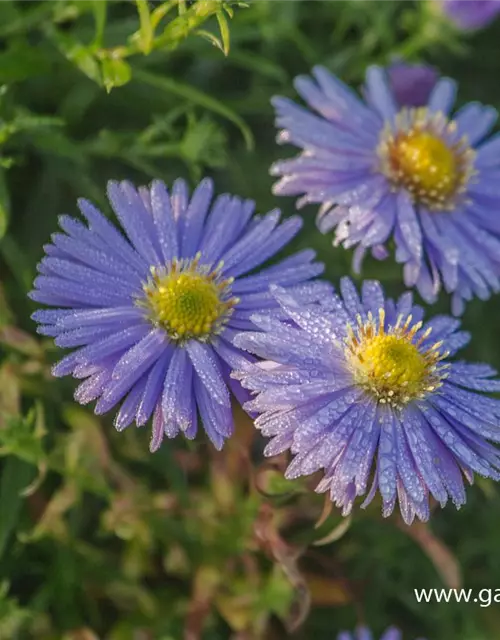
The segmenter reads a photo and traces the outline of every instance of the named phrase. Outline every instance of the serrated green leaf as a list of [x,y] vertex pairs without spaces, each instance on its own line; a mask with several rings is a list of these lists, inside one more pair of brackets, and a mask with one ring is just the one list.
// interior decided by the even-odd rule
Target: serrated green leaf
[[126,84],[130,81],[132,72],[129,64],[123,60],[119,59],[106,58],[102,62],[102,74],[103,82],[107,92],[109,93],[112,88],[122,86]]

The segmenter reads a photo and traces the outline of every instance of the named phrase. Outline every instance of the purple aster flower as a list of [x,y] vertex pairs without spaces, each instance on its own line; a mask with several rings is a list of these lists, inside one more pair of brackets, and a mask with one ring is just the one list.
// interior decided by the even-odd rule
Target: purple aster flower
[[257,413],[256,427],[272,439],[265,448],[265,455],[270,456],[290,450],[293,456],[285,476],[290,479],[323,470],[324,476],[316,488],[317,492],[327,492],[345,516],[350,513],[357,496],[366,496],[362,508],[371,502],[378,490],[381,496],[384,516],[392,514],[397,500],[404,521],[410,525],[415,516],[425,522],[429,517],[429,494],[444,506],[450,497],[458,509],[466,500],[463,475],[471,484],[475,473],[498,480],[500,476],[500,451],[487,441],[500,442],[500,402],[481,393],[500,390],[500,381],[490,378],[496,373],[488,365],[449,361],[451,357],[470,340],[467,332],[459,331],[460,321],[448,316],[437,316],[424,325],[422,308],[413,304],[411,293],[405,293],[398,301],[386,300],[379,282],[364,281],[361,299],[350,279],[341,280],[341,296],[333,295],[319,304],[304,305],[280,287],[271,288],[287,317],[285,322],[265,313],[251,316],[259,331],[242,333],[235,338],[234,344],[263,359],[261,364],[249,364],[233,374],[256,396],[245,408]]
[[[374,640],[374,636],[368,628],[364,627],[358,627],[354,633],[342,632],[338,635],[337,640]],[[389,627],[383,634],[379,640],[402,640],[402,634],[398,629],[394,627]]]
[[500,289],[500,220],[491,213],[500,207],[500,136],[485,140],[497,117],[497,110],[474,103],[466,104],[453,118],[449,115],[454,101],[456,84],[448,78],[442,78],[435,84],[425,108],[398,107],[384,69],[372,66],[367,70],[366,83],[370,104],[364,102],[323,67],[315,67],[313,77],[298,77],[294,85],[315,113],[285,98],[274,98],[280,143],[291,143],[303,149],[298,157],[275,163],[271,171],[282,178],[274,186],[274,193],[280,195],[304,195],[297,204],[320,203],[319,230],[336,229],[335,243],[348,248],[356,246],[354,268],[359,271],[367,249],[379,260],[387,256],[387,242],[394,241],[396,261],[404,264],[404,281],[409,288],[415,285],[426,302],[435,302],[442,283],[447,292],[452,293],[453,312],[457,314],[463,310],[463,301],[476,296],[484,300]]
[[489,24],[500,12],[500,0],[437,0],[442,10],[449,19],[461,30],[474,30],[482,28]]
[[[387,75],[388,83],[398,107],[424,107],[427,103],[431,93],[438,80],[438,74],[435,68],[425,64],[409,64],[400,60],[396,60],[387,67]],[[376,96],[372,97],[369,92],[369,89],[365,89],[364,93],[368,103],[376,106]]]
[[240,386],[228,376],[231,368],[244,366],[247,358],[230,343],[235,332],[252,328],[250,317],[257,310],[279,309],[269,290],[270,282],[285,286],[306,304],[330,290],[329,284],[309,281],[323,271],[323,265],[313,262],[314,252],[305,250],[254,274],[255,270],[285,246],[302,226],[298,216],[279,224],[280,213],[277,209],[261,217],[253,217],[254,202],[223,194],[211,205],[213,184],[205,178],[190,197],[185,181],[176,180],[170,193],[160,180],[137,190],[129,182],[109,182],[107,195],[124,231],[126,238],[87,200],[79,200],[79,207],[89,226],[66,215],[58,219],[63,232],[54,234],[39,265],[31,299],[57,308],[37,311],[33,316],[40,334],[54,336],[57,346],[78,348],[53,367],[53,375],[85,379],[75,391],[75,399],[82,404],[97,400],[95,412],[102,415],[123,401],[114,421],[118,431],[134,422],[141,427],[153,416],[152,451],[159,447],[164,435],[171,438],[180,432],[190,439],[197,433],[198,414],[211,441],[219,449],[233,430],[229,388],[242,401],[245,397]]

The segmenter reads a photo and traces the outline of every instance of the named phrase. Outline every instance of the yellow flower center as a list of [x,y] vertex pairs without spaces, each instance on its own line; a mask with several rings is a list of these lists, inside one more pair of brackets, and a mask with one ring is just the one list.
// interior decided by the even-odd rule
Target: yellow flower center
[[441,343],[437,343],[427,350],[421,350],[421,344],[430,335],[430,329],[423,333],[418,340],[414,341],[416,335],[422,326],[421,322],[411,325],[411,316],[402,324],[403,317],[399,318],[395,326],[384,331],[385,313],[382,308],[379,312],[379,326],[370,313],[367,322],[363,324],[360,317],[355,331],[349,326],[346,354],[348,364],[353,374],[355,383],[361,386],[381,403],[387,403],[397,407],[416,399],[422,398],[441,386],[445,367],[437,364],[448,354],[439,354]]
[[456,205],[457,199],[464,192],[473,172],[473,161],[475,154],[464,138],[456,141],[454,137],[456,126],[454,122],[448,122],[442,114],[431,115],[424,109],[404,109],[397,115],[395,132],[389,127],[383,131],[378,149],[382,172],[387,176],[395,189],[404,188],[415,202],[421,203],[433,210],[450,210]]
[[165,267],[160,269],[152,267],[151,276],[143,286],[144,296],[137,303],[146,309],[152,323],[163,328],[171,340],[184,341],[191,339],[206,341],[218,333],[227,321],[239,299],[230,296],[230,285],[234,279],[221,279],[221,263],[213,270],[208,266],[199,266],[200,257],[199,253],[193,260],[174,260]]
[[442,140],[429,133],[412,131],[408,135],[397,136],[390,150],[390,160],[395,171],[400,173],[403,183],[407,182],[410,186],[416,184],[422,192],[429,193],[435,192],[441,197],[446,198],[453,192],[458,178],[458,172],[454,154]]

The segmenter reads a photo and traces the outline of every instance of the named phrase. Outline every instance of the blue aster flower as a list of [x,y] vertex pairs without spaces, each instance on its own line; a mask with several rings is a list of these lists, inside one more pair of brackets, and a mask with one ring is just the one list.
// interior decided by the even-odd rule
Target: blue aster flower
[[85,379],[75,391],[75,399],[82,404],[97,400],[95,412],[101,415],[122,402],[114,423],[119,431],[134,422],[141,427],[153,416],[151,450],[157,450],[164,436],[173,437],[180,433],[191,439],[197,434],[198,414],[211,441],[219,449],[233,430],[229,388],[239,399],[245,399],[241,387],[228,377],[231,368],[246,363],[246,357],[230,343],[235,332],[251,328],[250,315],[258,310],[277,310],[277,304],[269,292],[269,283],[277,283],[290,289],[305,303],[325,294],[330,285],[309,281],[323,271],[323,265],[313,262],[314,252],[307,250],[291,256],[272,266],[253,272],[285,246],[301,228],[301,220],[295,216],[280,224],[280,211],[274,210],[262,217],[253,216],[254,202],[223,194],[212,205],[213,183],[205,178],[190,197],[185,181],[176,180],[170,194],[160,180],[137,190],[128,182],[108,184],[109,199],[126,237],[87,200],[79,200],[79,207],[89,226],[65,214],[58,219],[63,232],[53,234],[52,243],[45,246],[46,255],[40,263],[31,299],[57,308],[37,311],[33,316],[40,334],[54,336],[57,346],[77,348],[53,367],[53,375]]
[[[372,633],[368,628],[363,626],[356,629],[355,633],[342,632],[338,635],[337,640],[374,640],[374,637]],[[383,634],[379,640],[402,640],[402,635],[399,629],[395,627],[389,627]]]
[[242,333],[235,338],[234,344],[265,360],[260,365],[250,364],[233,374],[256,396],[245,407],[257,414],[256,425],[263,435],[271,438],[264,455],[271,456],[290,450],[294,456],[286,472],[286,478],[295,478],[323,470],[324,476],[316,488],[316,492],[329,492],[331,498],[345,516],[350,513],[357,496],[366,496],[362,508],[370,503],[378,491],[381,495],[384,516],[391,515],[397,500],[404,521],[409,525],[416,515],[423,522],[429,518],[429,495],[444,506],[450,498],[458,508],[466,502],[463,475],[471,484],[475,473],[498,480],[500,476],[500,450],[487,441],[500,442],[500,401],[482,393],[500,391],[500,381],[490,378],[496,373],[487,365],[451,361],[451,357],[469,341],[469,334],[459,330],[460,321],[448,316],[437,316],[423,324],[423,309],[413,304],[411,293],[405,293],[398,301],[386,300],[380,284],[375,281],[364,281],[360,298],[351,280],[344,278],[341,282],[341,293],[306,306],[282,289],[273,287],[274,294],[288,318],[284,322],[266,314],[255,314],[252,319],[260,331]]
[[500,12],[500,0],[434,0],[446,16],[453,22],[455,26],[464,31],[481,29],[486,26],[495,19]]
[[380,260],[388,256],[387,245],[394,243],[396,260],[404,265],[404,281],[409,288],[415,285],[426,302],[435,303],[441,285],[451,294],[454,314],[462,313],[464,301],[476,296],[484,300],[500,289],[500,220],[492,213],[500,207],[500,136],[487,137],[497,117],[496,109],[471,102],[451,116],[456,90],[455,82],[448,78],[438,79],[424,107],[414,108],[398,105],[384,68],[371,67],[366,71],[366,87],[369,103],[365,102],[322,66],[312,70],[314,78],[302,76],[295,79],[295,86],[311,110],[279,96],[273,100],[277,112],[278,142],[292,144],[303,149],[298,157],[275,163],[270,171],[281,178],[274,186],[274,193],[280,195],[303,195],[297,204],[320,203],[319,224],[321,230],[336,229],[335,242],[347,248],[355,247],[354,268],[358,273],[367,250]]

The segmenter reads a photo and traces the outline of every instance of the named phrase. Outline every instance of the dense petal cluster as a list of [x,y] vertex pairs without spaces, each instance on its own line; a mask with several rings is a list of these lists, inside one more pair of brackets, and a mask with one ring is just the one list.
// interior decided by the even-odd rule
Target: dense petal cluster
[[345,515],[351,512],[356,496],[366,496],[362,507],[371,502],[378,490],[382,499],[384,517],[392,513],[397,500],[405,523],[411,523],[416,515],[422,522],[429,518],[429,495],[433,496],[443,507],[450,497],[457,507],[466,502],[463,475],[471,483],[475,473],[498,480],[500,476],[500,451],[488,441],[500,442],[500,401],[482,393],[500,391],[500,380],[491,379],[495,372],[487,365],[449,361],[450,357],[469,341],[469,334],[459,330],[459,321],[448,316],[437,316],[424,325],[422,308],[413,305],[411,293],[404,294],[398,301],[386,300],[379,282],[365,280],[360,297],[349,278],[341,280],[341,295],[306,306],[282,289],[273,287],[274,293],[288,319],[283,321],[264,313],[251,317],[260,331],[242,333],[235,338],[234,344],[265,360],[259,364],[250,364],[234,375],[256,396],[246,407],[257,414],[256,425],[265,436],[272,438],[264,452],[269,456],[290,450],[294,457],[286,472],[286,478],[294,478],[323,470],[324,476],[315,491],[326,492]]
[[451,21],[461,30],[476,30],[484,27],[492,21],[500,12],[500,0],[437,0],[442,10]]
[[[347,632],[342,632],[338,635],[337,640],[374,640],[374,637],[371,631],[366,627],[359,627],[353,633]],[[395,627],[389,627],[383,634],[379,640],[402,640],[402,633]]]
[[321,231],[336,230],[334,242],[348,248],[355,247],[354,268],[359,271],[366,251],[370,251],[379,260],[388,256],[388,243],[394,241],[396,261],[404,265],[404,281],[409,288],[415,285],[426,302],[434,303],[442,285],[451,294],[454,314],[462,313],[464,301],[476,296],[484,300],[500,289],[500,221],[491,213],[500,207],[500,136],[486,139],[497,117],[496,110],[477,103],[467,104],[451,117],[456,88],[452,80],[442,77],[434,85],[424,107],[401,106],[393,92],[390,79],[383,68],[371,67],[366,71],[365,102],[323,67],[315,67],[312,77],[300,76],[295,81],[295,87],[311,110],[279,96],[273,102],[277,112],[278,142],[293,144],[303,150],[298,157],[275,163],[270,171],[281,178],[274,186],[274,193],[281,195],[301,195],[298,205],[320,203],[318,222]]
[[253,216],[254,202],[227,195],[219,196],[212,204],[213,184],[203,179],[190,198],[185,181],[176,180],[170,193],[162,182],[156,181],[148,188],[135,189],[129,182],[109,183],[108,196],[126,237],[86,199],[78,202],[88,226],[66,214],[58,219],[63,233],[55,233],[45,250],[31,298],[56,309],[36,311],[39,333],[55,337],[57,346],[76,349],[53,367],[55,376],[71,375],[84,380],[75,391],[75,399],[82,404],[97,400],[95,412],[101,415],[123,401],[114,421],[120,431],[134,421],[141,427],[153,416],[152,451],[160,446],[163,436],[174,437],[180,432],[188,438],[195,437],[199,416],[212,443],[219,449],[233,428],[229,388],[241,400],[246,396],[240,386],[228,376],[231,368],[244,364],[247,358],[230,343],[235,332],[252,328],[250,317],[256,310],[278,309],[268,287],[273,282],[292,290],[304,304],[316,299],[330,290],[329,284],[309,281],[322,272],[324,266],[314,261],[314,252],[306,250],[253,273],[293,238],[302,225],[298,216],[281,223],[278,209],[260,217]]

